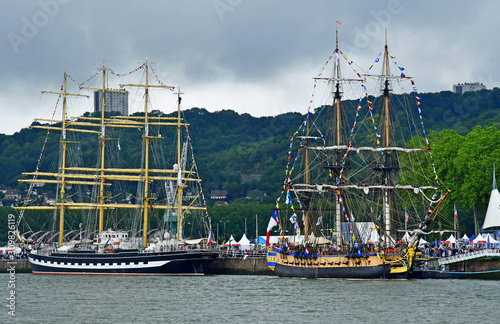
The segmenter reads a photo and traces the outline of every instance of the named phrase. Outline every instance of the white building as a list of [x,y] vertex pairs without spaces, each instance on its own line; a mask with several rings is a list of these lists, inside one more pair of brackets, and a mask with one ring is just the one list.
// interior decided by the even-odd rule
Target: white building
[[482,89],[486,89],[486,86],[481,83],[477,82],[473,82],[475,83],[464,83],[454,84],[453,87],[453,92],[462,94],[466,92],[484,90]]

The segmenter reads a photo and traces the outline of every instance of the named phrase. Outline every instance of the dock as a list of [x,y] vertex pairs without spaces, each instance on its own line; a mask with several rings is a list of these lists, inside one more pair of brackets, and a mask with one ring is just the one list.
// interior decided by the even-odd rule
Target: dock
[[10,272],[12,268],[14,269],[15,273],[31,273],[31,265],[28,259],[3,259],[1,260],[0,261],[0,273],[6,273]]

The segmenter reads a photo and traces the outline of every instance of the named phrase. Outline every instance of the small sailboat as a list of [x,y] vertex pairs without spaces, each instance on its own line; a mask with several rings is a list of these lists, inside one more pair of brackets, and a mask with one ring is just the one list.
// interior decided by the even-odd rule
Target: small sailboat
[[[281,237],[279,243],[269,248],[267,256],[269,266],[279,277],[326,278],[407,278],[410,272],[420,232],[430,224],[446,194],[442,193],[431,159],[430,148],[421,119],[420,99],[413,80],[389,52],[387,40],[384,49],[377,57],[366,73],[360,73],[361,69],[339,49],[337,31],[336,48],[314,80],[314,88],[307,116],[291,139],[283,187],[268,227],[268,235],[277,225]],[[398,242],[396,228],[404,228],[411,219],[415,235],[405,242]],[[413,91],[403,97],[393,95],[393,86],[403,82],[411,83]],[[382,93],[380,97],[373,97],[368,89],[368,79],[376,80],[374,88]],[[327,97],[329,102],[319,104],[314,114],[311,108],[316,97]],[[382,64],[382,72],[379,76],[372,73],[372,67]],[[318,95],[318,82],[326,82],[326,90]],[[328,65],[333,65],[331,76],[324,76]],[[391,73],[391,62],[398,73]],[[411,107],[402,106],[412,102],[407,98],[414,99]],[[414,121],[415,116],[420,117],[421,124]]]
[[[36,120],[50,124],[33,124],[31,128],[41,128],[60,135],[59,164],[55,171],[42,170],[37,167],[35,172],[25,173],[30,179],[20,181],[30,183],[28,197],[35,183],[56,186],[57,198],[47,206],[25,204],[19,208],[21,212],[18,223],[24,220],[24,213],[32,210],[43,209],[51,212],[58,229],[30,239],[19,233],[19,237],[23,243],[34,248],[29,255],[33,274],[147,275],[203,275],[206,268],[218,255],[218,251],[210,249],[212,231],[188,130],[188,123],[183,119],[181,111],[181,92],[176,88],[163,84],[153,70],[150,62],[146,61],[130,73],[117,74],[104,65],[99,71],[102,75],[102,85],[98,87],[83,86],[88,80],[78,84],[80,88],[93,90],[96,107],[96,113],[69,118],[67,114],[67,98],[86,96],[81,94],[70,94],[67,90],[68,75],[64,73],[64,83],[59,92],[51,92],[62,98],[62,113],[60,119]],[[118,101],[110,94],[128,94],[127,88],[143,89],[144,111],[132,115],[111,113],[112,100]],[[158,110],[151,110],[151,90],[156,89],[176,91],[177,112],[167,117]],[[119,89],[109,89],[106,83],[110,76],[123,77],[139,71],[144,72],[141,84],[121,84]],[[184,236],[184,224],[186,217],[193,219],[195,213],[201,213],[199,232],[201,238],[188,240]],[[149,79],[152,72],[159,83],[152,84]],[[173,149],[166,149],[166,144],[173,144]],[[50,240],[58,237],[57,243]],[[187,157],[191,150],[191,160]]]
[[500,193],[497,187],[495,173],[495,166],[493,163],[493,178],[492,189],[484,221],[482,226],[482,230],[495,227],[500,228]]

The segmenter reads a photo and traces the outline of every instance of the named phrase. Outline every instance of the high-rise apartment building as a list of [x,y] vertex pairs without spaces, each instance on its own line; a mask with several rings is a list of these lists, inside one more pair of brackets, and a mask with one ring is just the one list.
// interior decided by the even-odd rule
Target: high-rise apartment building
[[[128,115],[128,92],[105,91],[105,112],[119,112],[119,114],[124,116]],[[94,112],[101,112],[102,104],[102,90],[94,91]]]

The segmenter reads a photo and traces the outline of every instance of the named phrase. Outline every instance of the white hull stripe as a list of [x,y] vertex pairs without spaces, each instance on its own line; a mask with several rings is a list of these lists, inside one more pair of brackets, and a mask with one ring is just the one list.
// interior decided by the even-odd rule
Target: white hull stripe
[[33,274],[40,275],[102,275],[125,276],[204,276],[204,273],[182,273],[178,274],[174,273],[100,273],[90,272],[92,273],[86,272],[56,272],[34,271]]
[[45,262],[31,258],[29,258],[30,262],[33,264],[41,266],[54,268],[77,269],[85,270],[88,269],[102,270],[117,269],[140,269],[153,268],[160,267],[170,262],[170,260],[164,261],[150,261],[146,264],[142,262],[138,262],[138,265],[132,262],[128,264],[123,263],[100,263],[94,264],[90,263],[88,266],[86,263],[78,264],[62,262]]

